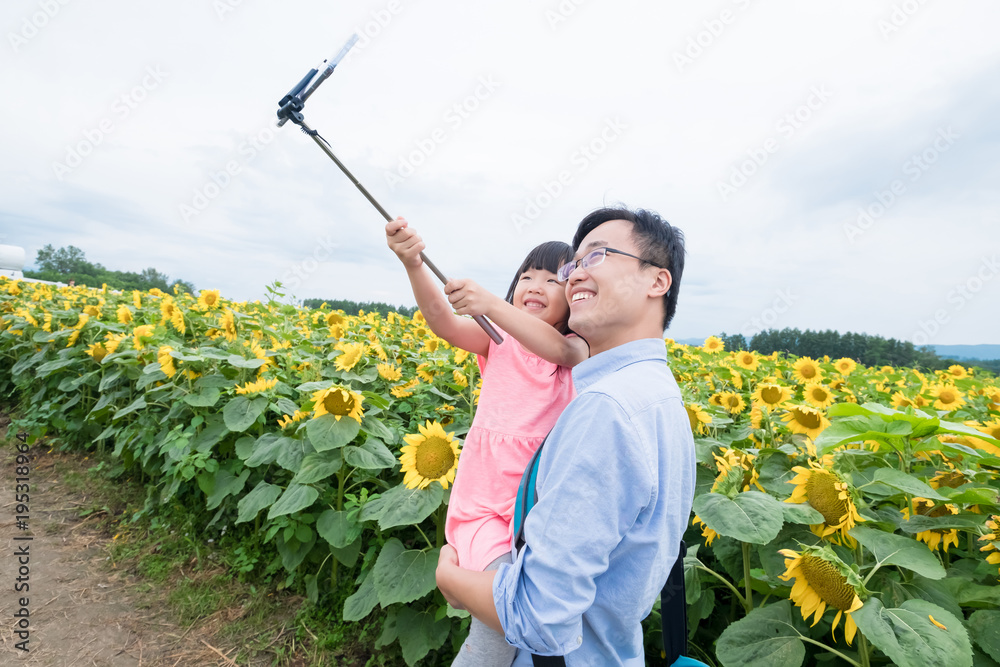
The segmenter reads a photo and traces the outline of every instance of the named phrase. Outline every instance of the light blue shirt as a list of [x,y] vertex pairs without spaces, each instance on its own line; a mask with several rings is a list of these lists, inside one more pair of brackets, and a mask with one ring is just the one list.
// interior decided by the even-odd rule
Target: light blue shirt
[[501,564],[493,585],[494,601],[507,641],[520,649],[513,666],[531,667],[531,653],[566,656],[567,666],[645,665],[641,621],[648,615],[668,576],[690,516],[695,482],[695,455],[691,428],[678,387],[666,362],[665,342],[661,339],[641,339],[605,351],[577,365],[572,374],[578,395],[566,408],[549,435],[541,454],[536,488],[538,499],[524,523],[525,545],[511,564]]

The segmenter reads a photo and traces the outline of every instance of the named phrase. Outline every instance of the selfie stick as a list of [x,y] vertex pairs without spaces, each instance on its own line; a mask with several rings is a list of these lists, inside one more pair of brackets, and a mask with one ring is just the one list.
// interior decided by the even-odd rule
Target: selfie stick
[[[300,127],[304,133],[313,138],[315,142],[333,161],[387,221],[393,221],[392,217],[375,199],[336,156],[328,142],[306,124],[302,112],[306,100],[333,72],[336,67],[359,39],[355,33],[337,54],[309,71],[292,90],[279,101],[278,119],[277,126],[281,127],[289,120]],[[504,340],[496,330],[483,315],[478,315],[473,318],[498,345]],[[442,283],[447,283],[448,279],[422,251],[419,256],[423,262]]]

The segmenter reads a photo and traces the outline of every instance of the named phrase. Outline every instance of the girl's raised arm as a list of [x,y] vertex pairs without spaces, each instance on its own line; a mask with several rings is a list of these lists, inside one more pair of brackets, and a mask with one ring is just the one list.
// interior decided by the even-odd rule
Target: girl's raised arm
[[485,315],[516,339],[528,350],[551,363],[571,367],[589,357],[589,347],[585,340],[577,336],[565,336],[550,324],[518,308],[486,290],[473,281],[464,279],[452,279],[444,287],[454,311],[461,315]]
[[490,339],[480,326],[470,319],[456,315],[429,270],[424,266],[419,254],[426,248],[420,236],[408,224],[406,220],[401,217],[386,224],[387,243],[406,268],[408,278],[418,306],[432,331],[451,345],[485,357],[488,353]]

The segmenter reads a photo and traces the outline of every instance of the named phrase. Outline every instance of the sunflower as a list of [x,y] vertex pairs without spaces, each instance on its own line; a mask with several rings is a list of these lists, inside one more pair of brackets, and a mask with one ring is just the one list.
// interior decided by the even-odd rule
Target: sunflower
[[984,390],[984,395],[986,397],[989,404],[986,408],[993,410],[1000,410],[1000,388],[989,388]]
[[705,434],[707,430],[704,425],[712,423],[712,417],[705,411],[701,405],[695,404],[685,404],[686,411],[691,425],[692,432],[698,434]]
[[370,344],[370,348],[373,353],[378,357],[380,361],[384,362],[388,361],[388,357],[382,346],[380,342],[375,341]]
[[789,412],[782,418],[793,433],[804,434],[814,441],[822,431],[830,425],[829,421],[820,410],[804,405],[792,405],[787,408]]
[[947,373],[953,380],[962,379],[969,377],[967,369],[960,365],[952,365],[947,369]]
[[333,415],[338,422],[344,416],[352,418],[360,423],[363,415],[363,396],[349,389],[333,385],[329,388],[314,392],[312,399],[314,403],[313,417],[317,418],[327,414]]
[[794,371],[794,375],[803,383],[818,381],[822,378],[823,373],[816,361],[808,357],[802,357],[793,364]]
[[812,549],[804,548],[802,552],[786,549],[779,552],[786,557],[785,563],[786,571],[778,577],[785,581],[795,578],[790,598],[801,610],[802,617],[805,621],[812,614],[814,626],[819,622],[828,606],[838,609],[832,625],[831,634],[836,642],[835,632],[842,616],[846,616],[843,635],[850,646],[858,628],[851,615],[863,606],[857,590],[862,587],[857,575],[828,549]]
[[231,309],[227,309],[223,314],[220,322],[221,332],[228,341],[232,342],[236,340],[237,336],[237,332],[234,313]]
[[433,337],[426,339],[422,350],[429,353],[433,353],[437,351],[440,341],[439,339]]
[[455,364],[460,366],[464,364],[470,353],[463,349],[456,348],[454,355],[454,360]]
[[731,414],[738,414],[742,412],[746,406],[745,402],[740,394],[733,392],[722,392],[719,399],[722,407],[726,409]]
[[706,545],[710,546],[716,537],[718,537],[718,533],[710,528],[696,515],[692,521],[692,525],[702,524],[702,536],[706,541]]
[[[740,491],[749,491],[751,485],[756,486],[761,492],[765,491],[758,481],[759,474],[754,465],[755,456],[750,453],[732,449],[723,448],[720,456],[713,453],[717,468],[719,472],[711,490],[713,492],[719,490],[720,486],[725,484],[734,469],[742,469],[742,475],[735,477],[736,485]],[[723,489],[724,494],[727,489]]]
[[403,439],[407,444],[401,448],[400,460],[404,474],[404,485],[411,490],[415,488],[423,489],[433,482],[439,482],[445,490],[454,480],[460,453],[459,444],[452,432],[446,433],[441,424],[436,421],[427,420],[425,425],[418,425],[419,434],[407,434]]
[[826,408],[834,402],[834,397],[831,391],[826,387],[819,383],[808,383],[804,389],[804,399],[816,408]]
[[170,322],[176,331],[183,335],[186,331],[186,328],[182,310],[178,307],[174,309],[170,318]]
[[295,410],[293,415],[285,415],[278,420],[279,427],[283,429],[291,424],[299,422],[308,417],[309,413],[298,410]]
[[269,380],[263,379],[259,379],[254,382],[249,382],[242,386],[237,385],[235,388],[236,393],[240,395],[255,394],[274,388],[278,382],[277,377]]
[[105,336],[106,340],[103,344],[106,349],[108,354],[113,354],[122,340],[127,337],[127,334],[111,334],[109,331]]
[[715,336],[709,336],[705,341],[703,347],[702,346],[703,351],[710,353],[718,353],[724,351],[724,344],[722,340]]
[[436,373],[431,369],[431,365],[427,363],[422,363],[417,366],[416,371],[417,375],[423,380],[429,384],[432,383]]
[[[796,466],[791,469],[798,474],[789,483],[797,485],[791,495],[785,502],[792,503],[806,502],[824,516],[824,523],[812,525],[813,532],[824,538],[834,535],[830,539],[839,543],[846,543],[853,548],[855,540],[846,533],[858,522],[864,521],[857,511],[848,484],[835,472],[810,460],[809,467]],[[823,463],[829,463],[830,459],[826,459]],[[839,538],[835,535],[839,532]]]
[[454,383],[461,387],[468,387],[468,379],[466,375],[461,371],[457,369],[454,369],[452,374],[453,374]]
[[842,358],[833,362],[834,368],[843,375],[848,375],[856,369],[857,364],[852,358]]
[[940,410],[952,411],[964,405],[965,401],[962,392],[953,386],[949,385],[935,385],[930,389],[931,396],[937,399],[934,403],[934,407]]
[[132,314],[130,310],[126,305],[122,304],[117,309],[116,314],[118,322],[122,324],[127,324],[131,322],[133,318]]
[[100,317],[100,310],[95,305],[89,305],[84,308],[83,312],[84,312],[91,317],[98,318]]
[[411,396],[413,393],[414,388],[420,384],[418,380],[415,378],[404,384],[395,386],[390,389],[390,393],[397,398],[405,398]]
[[173,349],[169,346],[161,346],[158,351],[157,355],[157,359],[160,364],[160,370],[169,377],[173,377],[176,373],[176,369],[173,362],[173,357],[169,354]]
[[916,407],[914,401],[906,396],[900,391],[895,391],[892,396],[892,406],[898,410],[901,410],[907,407]]
[[993,515],[991,519],[986,521],[985,525],[991,532],[983,535],[977,540],[982,541],[989,541],[986,545],[980,548],[980,551],[994,551],[986,559],[987,562],[994,565],[1000,564],[1000,550],[998,550],[998,540],[1000,540],[997,535],[1000,530],[1000,516]]
[[1000,417],[991,421],[982,423],[982,426],[975,426],[975,428],[990,437],[994,439],[1000,440]]
[[86,353],[91,356],[96,362],[101,363],[102,361],[109,353],[108,349],[100,342],[94,342],[86,351]]
[[344,343],[339,345],[335,349],[341,350],[342,354],[337,356],[334,360],[335,367],[339,370],[344,371],[349,371],[363,358],[365,351],[365,343]]
[[326,317],[326,322],[328,327],[332,327],[343,324],[344,320],[344,316],[338,312],[330,312]]
[[199,292],[198,303],[204,310],[209,310],[219,305],[220,299],[220,290],[202,290]]
[[758,385],[752,396],[755,403],[767,408],[773,409],[781,405],[791,399],[792,393],[791,388],[768,383],[763,383]]
[[734,363],[738,366],[749,371],[753,372],[757,370],[759,362],[757,355],[750,351],[740,351],[735,353]]
[[384,379],[390,382],[398,381],[402,375],[401,371],[393,364],[385,363],[381,363],[377,365],[378,374]]
[[140,325],[133,330],[134,348],[141,351],[144,347],[144,339],[148,339],[152,337],[153,329],[152,325]]
[[164,320],[167,321],[171,319],[177,307],[172,298],[169,297],[163,301],[160,306],[160,310]]
[[[958,514],[958,508],[953,505],[945,504],[935,507],[933,501],[919,497],[912,497],[913,512],[906,508],[900,510],[907,520],[914,515],[938,517]],[[945,553],[951,544],[958,546],[958,529],[934,529],[920,532],[915,535],[917,540],[926,543],[930,551],[937,551],[943,543]]]

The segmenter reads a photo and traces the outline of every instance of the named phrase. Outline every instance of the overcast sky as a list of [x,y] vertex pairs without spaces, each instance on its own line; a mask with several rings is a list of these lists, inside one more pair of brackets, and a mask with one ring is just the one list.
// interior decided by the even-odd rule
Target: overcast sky
[[406,216],[427,241],[429,256],[449,275],[472,278],[502,294],[525,253],[543,240],[570,240],[579,220],[595,207],[619,203],[655,210],[686,234],[688,254],[672,336],[682,338],[787,327],[855,331],[933,344],[1000,343],[1000,41],[1000,4],[984,0],[950,3],[911,0],[654,2],[593,0],[483,2],[182,0],[166,3],[5,0],[0,17],[0,88],[3,92],[0,164],[0,243],[26,248],[29,266],[42,245],[75,246],[110,269],[139,271],[148,266],[237,300],[262,298],[265,284],[281,279],[300,298],[326,297],[414,304],[404,272],[385,244],[382,218],[313,142],[292,125],[274,128],[276,102],[311,68],[359,31],[357,47],[306,105],[305,117],[391,214]]

